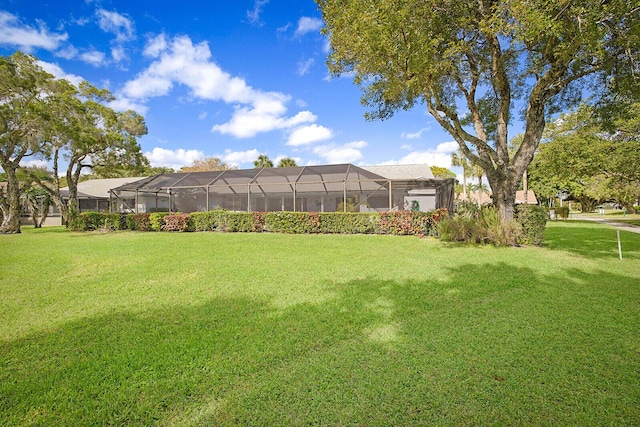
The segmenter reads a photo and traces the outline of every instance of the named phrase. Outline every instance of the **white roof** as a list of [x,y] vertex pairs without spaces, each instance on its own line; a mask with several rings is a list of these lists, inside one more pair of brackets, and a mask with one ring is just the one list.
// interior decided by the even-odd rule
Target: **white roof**
[[391,165],[369,166],[361,166],[361,168],[386,178],[396,180],[432,179],[434,178],[434,176],[429,165],[425,164],[413,164],[409,165]]
[[[77,191],[83,195],[98,198],[109,198],[109,190],[130,183],[146,178],[144,177],[128,177],[126,178],[119,178],[97,179],[89,180],[78,183]],[[60,192],[64,191],[68,192],[68,187],[63,187]]]

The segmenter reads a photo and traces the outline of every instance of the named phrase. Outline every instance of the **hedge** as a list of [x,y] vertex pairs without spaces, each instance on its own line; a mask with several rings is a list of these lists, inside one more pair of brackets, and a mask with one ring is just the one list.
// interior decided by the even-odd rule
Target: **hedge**
[[353,213],[336,212],[328,213],[306,212],[234,212],[219,210],[204,212],[180,213],[155,212],[148,214],[111,214],[90,212],[80,214],[71,229],[79,231],[87,231],[103,229],[115,230],[126,229],[137,231],[175,231],[179,232],[192,231],[253,232],[269,232],[307,234],[313,233],[356,234],[366,234],[425,235],[436,235],[436,224],[442,218],[448,216],[446,208],[429,213],[402,211],[391,212]]
[[544,238],[544,233],[548,216],[548,212],[546,208],[538,205],[531,205],[522,204],[516,205],[515,214],[515,220],[519,223],[522,228],[523,234],[522,243],[528,244],[541,245]]

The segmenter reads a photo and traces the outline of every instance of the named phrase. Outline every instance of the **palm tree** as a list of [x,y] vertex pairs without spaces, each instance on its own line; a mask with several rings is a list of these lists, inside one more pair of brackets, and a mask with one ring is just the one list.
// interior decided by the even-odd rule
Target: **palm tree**
[[466,177],[471,176],[469,173],[471,167],[467,159],[460,151],[452,153],[451,158],[451,163],[453,167],[462,167],[463,171],[463,187],[466,201],[470,201],[470,196],[468,193],[468,187],[466,181]]
[[277,167],[281,168],[284,167],[296,167],[298,166],[294,158],[286,157],[280,160]]
[[267,155],[263,154],[261,154],[254,162],[254,166],[256,169],[267,168],[271,168],[274,166],[272,161],[271,161]]
[[478,205],[481,206],[482,194],[484,190],[483,189],[482,179],[484,174],[484,170],[481,166],[474,164],[473,163],[471,169],[470,167],[470,172],[473,176],[478,178],[477,191],[478,201]]

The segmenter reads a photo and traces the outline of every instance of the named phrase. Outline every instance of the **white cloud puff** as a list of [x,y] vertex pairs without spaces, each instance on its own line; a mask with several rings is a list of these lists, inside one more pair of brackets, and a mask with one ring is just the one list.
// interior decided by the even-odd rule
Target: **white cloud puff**
[[150,40],[144,51],[146,56],[155,58],[154,62],[134,79],[126,83],[122,91],[125,97],[143,100],[150,97],[167,95],[176,83],[190,88],[193,97],[205,100],[220,101],[235,105],[235,109],[228,123],[213,125],[212,131],[231,135],[238,138],[252,137],[259,133],[279,129],[286,129],[317,120],[310,111],[302,111],[291,117],[286,116],[287,109],[286,105],[290,100],[289,96],[276,92],[265,92],[252,88],[241,78],[235,77],[224,71],[211,60],[211,52],[206,41],[195,45],[188,36],[177,37],[170,41],[166,41],[166,36],[162,35]]
[[145,156],[149,159],[151,166],[158,167],[164,166],[172,168],[176,170],[184,166],[192,165],[195,160],[202,159],[205,157],[203,152],[199,150],[186,150],[184,149],[170,150],[158,147],[156,147],[150,152],[144,152]]
[[64,42],[68,39],[67,33],[51,33],[43,23],[38,22],[38,29],[21,23],[17,16],[7,12],[0,11],[0,45],[16,46],[25,51],[30,52],[36,48],[42,48],[52,51],[58,48]]
[[341,146],[333,144],[318,146],[313,149],[313,153],[324,159],[329,164],[354,163],[364,157],[360,149],[367,146],[367,141],[355,141]]
[[127,17],[116,12],[111,12],[104,9],[98,9],[96,13],[98,18],[98,25],[103,31],[114,34],[116,37],[116,41],[120,43],[131,40],[135,38],[135,31],[133,22]]
[[307,145],[312,143],[330,139],[333,137],[333,133],[331,129],[315,124],[311,124],[311,125],[300,127],[294,130],[289,136],[286,145],[297,146]]
[[77,75],[65,73],[59,65],[39,60],[37,62],[40,67],[47,72],[60,79],[65,79],[77,86],[85,79]]
[[317,18],[305,17],[301,17],[298,22],[297,27],[295,31],[295,37],[301,37],[308,33],[313,32],[317,32],[323,25],[322,19]]
[[388,162],[383,163],[385,164],[427,164],[431,166],[451,167],[451,154],[459,148],[455,141],[440,143],[435,149],[430,149],[422,151],[413,151],[403,157],[399,160],[395,160]]
[[258,158],[261,153],[256,149],[252,149],[245,151],[239,151],[225,150],[225,153],[221,157],[223,161],[235,166],[240,166],[240,165],[252,162]]
[[80,54],[79,58],[84,62],[85,62],[96,67],[100,66],[105,64],[105,53],[95,50],[90,50]]

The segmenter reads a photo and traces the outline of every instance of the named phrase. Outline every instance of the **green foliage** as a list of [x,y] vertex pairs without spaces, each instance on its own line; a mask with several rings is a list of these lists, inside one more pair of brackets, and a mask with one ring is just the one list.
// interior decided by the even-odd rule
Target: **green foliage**
[[377,213],[334,212],[332,213],[325,212],[319,214],[320,223],[319,227],[321,233],[352,234],[367,234],[376,232],[378,229],[378,224],[381,216]]
[[126,216],[118,213],[110,214],[111,213],[93,212],[84,212],[74,216],[74,217],[69,224],[69,229],[72,231],[109,231],[122,230],[127,228],[127,221]]
[[205,212],[194,212],[190,214],[159,212],[147,214],[131,214],[127,215],[113,214],[85,213],[79,215],[72,229],[82,231],[101,229],[106,230],[130,229],[136,231],[212,231],[235,232],[271,232],[295,234],[333,233],[340,234],[372,234],[415,235],[420,237],[437,235],[436,225],[442,219],[448,216],[447,209],[440,209],[429,213],[404,211],[377,213],[352,213],[334,212],[330,213],[306,212],[234,212],[223,210],[217,210]]
[[224,216],[224,220],[221,226],[221,231],[232,232],[248,232],[257,231],[256,226],[254,223],[255,216],[250,212],[226,212]]
[[149,214],[149,221],[151,229],[151,230],[156,231],[162,231],[162,228],[164,224],[163,218],[170,214],[167,212],[154,212]]
[[285,167],[298,167],[297,163],[295,159],[289,157],[285,157],[280,160],[277,166],[278,167],[280,168]]
[[[325,22],[322,32],[329,38],[331,49],[328,64],[332,76],[350,75],[362,90],[362,103],[370,108],[367,119],[386,119],[398,112],[424,103],[432,117],[458,142],[462,155],[486,172],[497,207],[506,220],[511,216],[518,184],[534,155],[549,115],[582,101],[581,92],[586,86],[595,97],[622,91],[639,94],[640,80],[636,78],[640,54],[638,39],[640,21],[635,2],[588,0],[570,3],[563,0],[490,2],[424,0],[382,1],[376,0],[316,0]],[[527,129],[519,149],[512,154],[508,149],[508,126],[518,114]]]
[[261,231],[263,226],[255,221],[261,219],[260,213],[238,212],[232,212],[224,210],[215,210],[206,212],[197,212],[191,213],[193,227],[195,231],[214,231],[237,232],[244,232]]
[[271,168],[274,166],[273,162],[267,155],[263,154],[261,154],[254,162],[254,168],[258,169],[263,168]]
[[569,217],[570,211],[569,207],[567,206],[557,206],[551,209],[555,210],[556,217],[561,218],[565,220]]
[[446,168],[438,166],[431,166],[431,170],[435,178],[456,178],[456,174],[450,170]]
[[528,205],[522,204],[516,206],[516,211],[515,216],[516,220],[521,227],[523,232],[521,240],[524,244],[542,245],[544,238],[544,233],[548,217],[548,212],[546,208],[536,205]]
[[314,212],[267,212],[264,216],[264,229],[272,232],[300,234],[301,233],[307,234],[320,232],[320,225],[319,214]]
[[445,218],[437,224],[437,228],[438,234],[443,241],[452,242],[477,242],[476,236],[482,234],[480,231],[480,224],[475,219],[466,217],[456,216],[457,217]]
[[476,215],[461,215],[451,218],[445,218],[438,224],[437,228],[441,238],[446,241],[488,244],[492,244],[496,246],[515,246],[521,243],[523,234],[522,228],[515,220],[503,220],[496,209],[492,207],[483,207],[476,211]]

